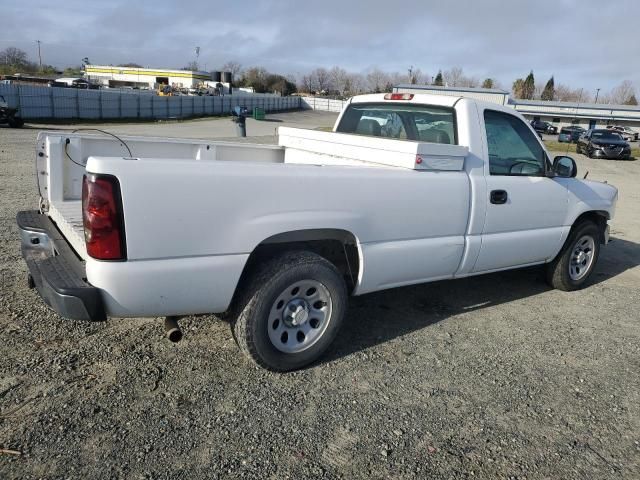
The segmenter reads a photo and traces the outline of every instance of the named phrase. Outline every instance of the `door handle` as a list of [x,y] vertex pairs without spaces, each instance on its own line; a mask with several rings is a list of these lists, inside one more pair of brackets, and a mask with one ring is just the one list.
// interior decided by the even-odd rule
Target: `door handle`
[[507,202],[508,198],[508,193],[504,190],[493,190],[490,194],[490,202],[493,204],[504,204]]

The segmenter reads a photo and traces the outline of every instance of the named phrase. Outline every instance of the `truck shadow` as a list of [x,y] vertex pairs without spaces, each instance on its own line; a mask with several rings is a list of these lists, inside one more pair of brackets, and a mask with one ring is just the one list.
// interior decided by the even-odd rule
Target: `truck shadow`
[[[540,267],[525,268],[450,281],[442,281],[395,289],[351,298],[345,321],[340,334],[330,349],[319,362],[323,363],[330,362],[430,326],[453,316],[544,294],[552,289],[544,281],[544,269]],[[619,238],[612,238],[611,243],[602,249],[598,264],[589,285],[598,284],[640,265],[640,244]],[[570,295],[580,295],[579,291]]]

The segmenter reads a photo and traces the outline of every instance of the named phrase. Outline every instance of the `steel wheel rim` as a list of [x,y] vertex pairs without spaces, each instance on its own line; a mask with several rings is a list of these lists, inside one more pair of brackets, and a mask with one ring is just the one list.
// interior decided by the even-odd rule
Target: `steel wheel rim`
[[271,307],[267,326],[269,339],[274,347],[281,352],[290,354],[302,352],[315,344],[322,336],[326,330],[331,320],[332,308],[332,300],[328,289],[319,281],[308,279],[293,283],[282,291],[276,298]]
[[591,236],[586,235],[581,237],[574,245],[572,249],[569,264],[569,273],[571,280],[578,281],[585,277],[589,271],[594,261],[595,241]]

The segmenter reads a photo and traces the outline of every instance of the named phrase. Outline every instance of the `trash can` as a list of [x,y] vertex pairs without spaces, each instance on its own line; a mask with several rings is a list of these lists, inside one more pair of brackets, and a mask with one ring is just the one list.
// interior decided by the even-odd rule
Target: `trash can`
[[265,118],[265,113],[264,109],[258,107],[254,107],[253,112],[253,119],[258,120],[264,120]]

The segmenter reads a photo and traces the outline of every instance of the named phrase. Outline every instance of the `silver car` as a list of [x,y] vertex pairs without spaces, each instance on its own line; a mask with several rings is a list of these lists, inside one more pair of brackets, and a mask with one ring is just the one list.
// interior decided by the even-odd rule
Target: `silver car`
[[607,126],[607,128],[613,130],[617,132],[622,136],[624,140],[629,141],[638,141],[639,133],[629,127],[623,126],[619,126],[615,125],[613,126]]

